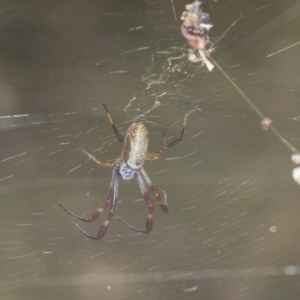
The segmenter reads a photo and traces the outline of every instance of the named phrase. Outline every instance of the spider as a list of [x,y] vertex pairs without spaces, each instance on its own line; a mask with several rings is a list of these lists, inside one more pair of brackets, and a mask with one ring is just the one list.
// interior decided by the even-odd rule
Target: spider
[[141,192],[148,207],[148,216],[145,230],[139,229],[134,227],[119,217],[117,218],[130,228],[136,231],[144,233],[150,233],[153,225],[153,213],[154,207],[148,190],[151,190],[164,213],[168,213],[169,210],[166,201],[162,201],[159,192],[153,184],[143,167],[145,160],[156,160],[170,148],[176,146],[181,142],[185,132],[188,114],[188,103],[186,103],[183,124],[179,137],[166,144],[165,134],[165,130],[163,129],[164,146],[159,150],[155,152],[147,152],[149,139],[147,129],[143,123],[133,123],[128,129],[124,137],[118,132],[105,103],[103,103],[106,114],[114,132],[117,140],[121,143],[121,156],[113,163],[108,163],[99,161],[93,156],[83,149],[82,150],[86,155],[100,166],[113,168],[112,177],[106,202],[99,208],[91,214],[88,218],[84,218],[73,213],[59,202],[59,205],[68,213],[79,220],[90,223],[97,219],[106,208],[110,206],[110,211],[105,221],[98,232],[96,236],[91,235],[87,233],[76,224],[77,228],[87,237],[92,239],[99,240],[103,237],[115,212],[117,202],[118,186],[118,176],[125,180],[130,180],[136,175]]

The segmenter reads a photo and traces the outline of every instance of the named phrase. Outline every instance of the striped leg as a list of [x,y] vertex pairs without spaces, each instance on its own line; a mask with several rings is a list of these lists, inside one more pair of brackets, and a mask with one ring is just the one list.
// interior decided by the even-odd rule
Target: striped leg
[[166,197],[165,200],[164,202],[163,202],[158,191],[147,174],[144,168],[141,168],[140,171],[143,177],[146,182],[147,185],[151,190],[155,196],[161,208],[164,213],[168,213],[169,211],[166,201]]
[[120,217],[117,217],[120,221],[133,230],[138,232],[145,233],[149,233],[152,231],[153,221],[153,213],[154,209],[152,201],[149,194],[146,186],[143,179],[142,175],[139,170],[138,172],[137,170],[137,177],[139,186],[141,191],[148,206],[148,217],[146,223],[146,229],[140,229],[135,227],[131,225]]
[[117,173],[116,169],[114,169],[110,188],[107,200],[101,207],[91,214],[88,218],[84,218],[79,216],[75,214],[70,211],[59,202],[59,205],[68,213],[74,217],[82,221],[90,223],[91,222],[98,218],[101,213],[110,205],[111,209],[109,214],[106,219],[106,220],[98,232],[97,236],[94,236],[87,233],[76,224],[77,228],[86,236],[93,239],[100,240],[104,235],[112,218],[113,217],[116,206],[118,189],[118,182]]
[[109,112],[105,103],[103,103],[103,106],[106,112],[107,117],[114,131],[116,138],[120,143],[124,143],[124,140],[121,134],[119,134],[117,130],[115,125],[114,124],[113,120]]
[[[147,153],[147,160],[155,160],[159,159],[161,155],[165,153],[168,149],[177,145],[181,142],[185,133],[187,121],[187,119],[189,112],[188,107],[189,103],[187,102],[185,107],[185,111],[183,123],[180,135],[175,139],[167,144],[165,143],[165,146],[158,151],[154,152]],[[163,134],[164,140],[165,141],[165,130],[163,130]]]

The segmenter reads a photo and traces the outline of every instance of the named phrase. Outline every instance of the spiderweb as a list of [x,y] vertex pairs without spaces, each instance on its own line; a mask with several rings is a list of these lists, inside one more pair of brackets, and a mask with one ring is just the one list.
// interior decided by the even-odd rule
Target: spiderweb
[[[144,1],[4,1],[0,4],[1,20],[0,70],[1,110],[0,190],[1,194],[0,291],[2,299],[85,299],[89,298],[120,299],[293,299],[299,298],[300,244],[298,237],[299,219],[299,186],[293,181],[292,170],[295,166],[289,157],[293,152],[274,132],[261,130],[261,118],[217,68],[210,72],[203,65],[188,60],[188,46],[180,31],[182,13],[191,1],[176,0]],[[296,1],[244,1],[221,0],[208,2],[202,9],[210,14],[212,26],[209,35],[216,48],[211,57],[262,113],[273,120],[272,124],[295,149],[300,149],[298,128],[299,114],[299,22],[300,4]],[[104,100],[121,134],[135,121],[144,122],[149,131],[150,139],[149,151],[156,151],[163,146],[162,129],[166,129],[167,140],[174,138],[180,133],[186,101],[190,103],[187,131],[181,144],[171,149],[157,161],[146,162],[145,169],[162,194],[166,193],[170,211],[165,215],[155,203],[153,232],[149,234],[136,233],[114,218],[102,240],[97,242],[85,238],[76,228],[77,221],[59,207],[59,201],[76,214],[86,216],[105,202],[111,178],[111,169],[99,167],[81,152],[82,147],[102,161],[113,162],[120,154],[120,144],[116,141],[102,106]],[[134,226],[144,228],[147,216],[147,209],[135,179],[125,182],[120,180],[117,214]],[[96,222],[79,225],[91,235],[98,231],[108,212],[105,212]]]

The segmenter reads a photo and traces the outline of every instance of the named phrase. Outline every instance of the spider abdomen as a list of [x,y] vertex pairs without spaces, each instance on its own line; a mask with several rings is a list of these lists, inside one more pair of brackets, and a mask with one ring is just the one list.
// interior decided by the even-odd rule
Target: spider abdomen
[[148,135],[148,131],[144,124],[139,122],[140,123],[135,123],[131,125],[127,131],[125,138],[125,146],[124,157],[128,166],[132,169],[136,170],[142,167],[146,159],[147,152],[149,140]]
[[119,166],[118,171],[120,176],[125,180],[129,180],[133,178],[136,172],[137,171],[129,167],[127,163],[124,160]]

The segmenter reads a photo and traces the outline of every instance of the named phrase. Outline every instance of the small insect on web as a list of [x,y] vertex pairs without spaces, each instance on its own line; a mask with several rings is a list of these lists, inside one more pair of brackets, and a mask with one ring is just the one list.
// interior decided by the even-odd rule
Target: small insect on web
[[[148,135],[148,131],[143,123],[133,123],[128,129],[124,137],[117,131],[112,118],[107,108],[105,102],[103,105],[110,123],[114,131],[116,138],[121,144],[121,156],[113,163],[107,163],[99,161],[93,156],[83,149],[82,150],[86,155],[100,166],[113,168],[112,178],[107,199],[105,203],[87,218],[80,217],[69,210],[59,202],[59,205],[68,213],[79,220],[90,223],[97,219],[104,210],[110,206],[110,211],[105,221],[98,232],[96,236],[90,235],[83,230],[76,224],[77,228],[87,237],[97,240],[100,240],[104,235],[115,212],[117,202],[118,186],[118,176],[125,180],[130,180],[136,175],[141,192],[148,207],[148,216],[145,230],[139,229],[132,226],[122,219],[118,217],[118,219],[132,229],[139,232],[146,233],[150,233],[153,225],[153,213],[154,207],[149,192],[150,189],[164,213],[168,213],[169,210],[166,201],[166,196],[163,202],[158,191],[147,174],[143,167],[145,160],[156,160],[170,148],[176,146],[181,142],[186,130],[187,119],[189,112],[188,103],[186,103],[182,128],[179,136],[170,142],[165,144],[162,148],[155,152],[147,152],[149,140]],[[163,129],[163,136],[165,142],[165,132]]]

